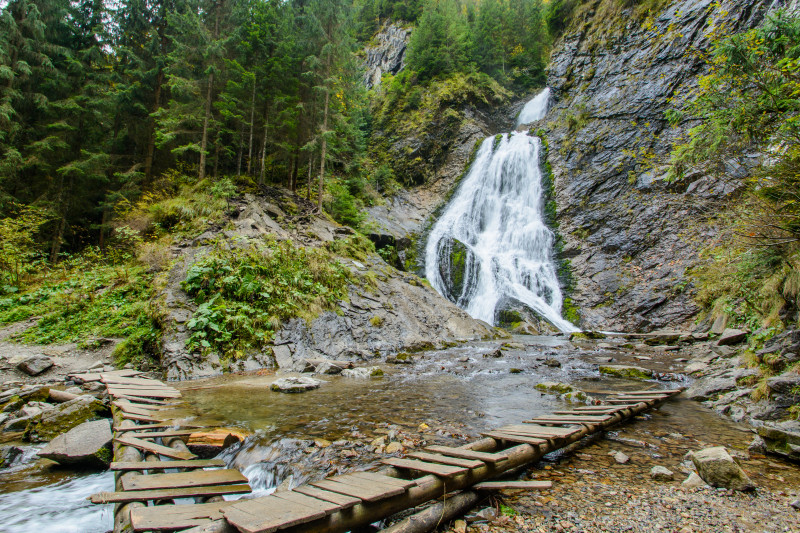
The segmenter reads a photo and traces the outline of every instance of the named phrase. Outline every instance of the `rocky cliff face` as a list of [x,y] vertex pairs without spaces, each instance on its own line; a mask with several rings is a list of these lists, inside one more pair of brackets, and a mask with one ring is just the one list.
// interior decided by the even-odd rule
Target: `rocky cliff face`
[[411,32],[410,27],[405,27],[399,22],[387,22],[373,40],[376,44],[366,48],[364,83],[368,90],[381,84],[381,77],[384,73],[397,74],[404,66],[404,59]]
[[[773,0],[697,0],[673,1],[650,15],[637,7],[622,8],[620,2],[600,0],[580,7],[570,29],[552,52],[547,81],[554,91],[554,102],[544,124],[549,145],[549,158],[553,171],[559,230],[565,242],[562,257],[570,261],[575,284],[572,297],[579,309],[583,327],[623,330],[646,330],[689,323],[699,310],[691,301],[692,288],[685,271],[695,263],[698,250],[715,239],[716,232],[708,220],[716,206],[736,196],[732,187],[698,174],[682,183],[667,184],[665,163],[673,143],[693,124],[683,123],[671,128],[664,116],[667,109],[681,109],[706,68],[695,51],[708,49],[710,31],[738,32],[759,24],[769,11],[784,4]],[[731,166],[730,173],[740,176],[746,173],[747,158]]]
[[344,256],[337,259],[352,272],[354,278],[365,282],[348,286],[348,300],[339,302],[339,310],[323,312],[312,320],[295,319],[288,322],[275,334],[274,345],[259,353],[250,353],[239,361],[225,362],[214,354],[200,354],[186,349],[190,332],[186,326],[197,307],[181,286],[190,267],[211,250],[215,241],[221,241],[227,246],[250,246],[269,235],[277,239],[291,239],[296,246],[319,247],[333,241],[350,238],[354,232],[314,213],[312,205],[277,189],[266,189],[261,195],[247,194],[232,206],[229,220],[194,239],[173,248],[174,265],[168,274],[160,304],[165,309],[162,364],[169,379],[185,379],[214,375],[226,370],[251,370],[276,367],[283,370],[303,370],[305,359],[330,359],[364,361],[400,351],[409,351],[442,346],[447,343],[491,335],[491,330],[439,295],[415,275],[398,271],[386,263],[376,254],[369,254],[361,261]]

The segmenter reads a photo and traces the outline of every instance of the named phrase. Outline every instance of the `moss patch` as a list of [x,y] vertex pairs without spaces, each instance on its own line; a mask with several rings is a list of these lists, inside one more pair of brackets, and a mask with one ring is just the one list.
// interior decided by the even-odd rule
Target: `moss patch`
[[650,370],[640,367],[616,365],[599,366],[599,373],[607,375],[627,379],[646,380],[652,378],[653,372]]

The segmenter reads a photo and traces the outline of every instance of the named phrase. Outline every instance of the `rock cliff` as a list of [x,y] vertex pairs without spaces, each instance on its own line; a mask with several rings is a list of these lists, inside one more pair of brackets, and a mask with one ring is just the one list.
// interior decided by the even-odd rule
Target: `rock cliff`
[[366,71],[364,75],[364,85],[369,89],[380,85],[382,75],[386,73],[395,74],[401,71],[405,64],[404,59],[411,33],[411,29],[400,22],[387,22],[373,39],[374,43],[364,49],[366,57],[364,63]]
[[[548,71],[548,84],[554,91],[554,101],[546,119],[535,127],[545,127],[553,175],[559,228],[564,243],[561,258],[570,262],[575,285],[571,295],[581,314],[583,327],[634,331],[687,325],[699,310],[692,301],[692,285],[685,272],[695,263],[698,250],[713,241],[717,234],[709,219],[715,207],[735,197],[734,187],[697,174],[681,183],[667,183],[665,166],[671,147],[693,124],[685,121],[671,128],[664,115],[669,109],[681,110],[706,67],[696,52],[708,49],[710,32],[734,33],[759,24],[769,11],[784,4],[773,0],[692,0],[660,2],[660,9],[650,12],[635,4],[599,0],[579,6],[570,28],[554,49]],[[746,171],[749,153],[731,164],[731,174],[742,176]]]

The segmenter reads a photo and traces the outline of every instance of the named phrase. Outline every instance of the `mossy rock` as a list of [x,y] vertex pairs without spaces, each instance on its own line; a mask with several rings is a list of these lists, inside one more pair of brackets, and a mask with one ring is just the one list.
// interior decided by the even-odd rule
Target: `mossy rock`
[[87,421],[110,416],[110,411],[101,401],[89,396],[79,396],[79,397],[59,405],[53,409],[32,419],[25,430],[24,439],[31,442],[42,442],[49,441],[61,434]]
[[599,367],[599,373],[626,379],[646,380],[653,378],[653,371],[641,367],[620,365],[603,365]]
[[535,388],[540,391],[545,393],[556,394],[563,394],[575,391],[575,389],[571,386],[569,384],[557,382],[543,382],[536,385],[535,384]]
[[511,368],[510,371],[511,374],[519,374],[523,372],[523,370],[518,368]]
[[582,331],[580,332],[575,332],[570,335],[570,340],[593,340],[604,339],[608,336],[602,333],[594,331]]

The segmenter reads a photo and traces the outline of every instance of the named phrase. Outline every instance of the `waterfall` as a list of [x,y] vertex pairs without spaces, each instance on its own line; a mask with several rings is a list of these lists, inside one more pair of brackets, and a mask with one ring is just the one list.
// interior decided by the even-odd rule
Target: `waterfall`
[[[577,331],[576,327],[561,317],[562,296],[552,256],[554,237],[544,222],[543,184],[539,161],[541,140],[522,132],[488,137],[481,145],[474,161],[453,198],[431,231],[426,247],[426,276],[436,290],[475,317],[495,325],[498,305],[510,300],[520,302],[562,331]],[[519,120],[537,120],[545,115],[549,89],[545,89],[525,106]]]
[[517,119],[515,127],[517,127],[537,121],[543,118],[546,114],[551,91],[550,88],[546,88],[531,100],[524,106]]

